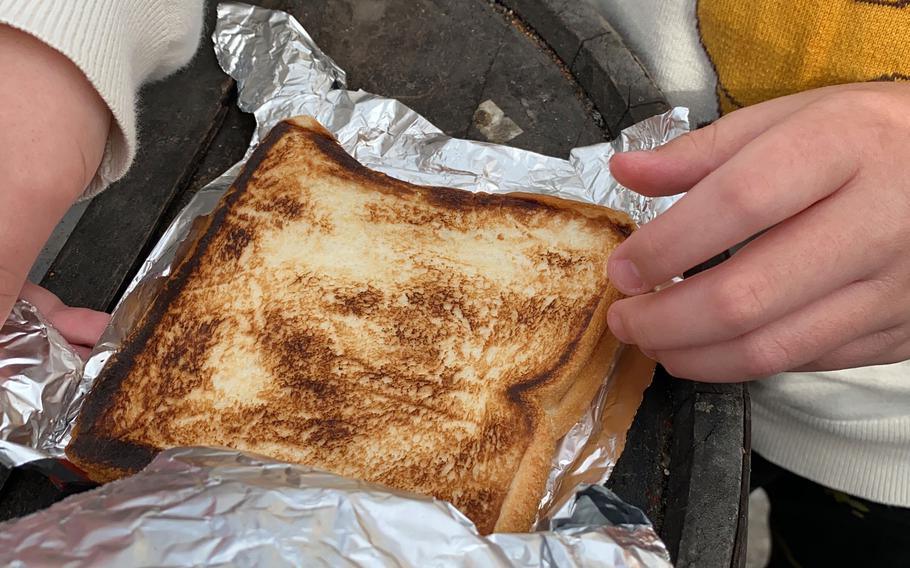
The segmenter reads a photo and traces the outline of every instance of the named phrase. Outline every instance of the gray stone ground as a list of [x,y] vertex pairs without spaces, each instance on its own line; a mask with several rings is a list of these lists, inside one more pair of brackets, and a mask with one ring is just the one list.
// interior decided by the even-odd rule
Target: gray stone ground
[[83,202],[75,205],[67,214],[52,234],[47,243],[37,258],[29,275],[29,280],[38,284],[45,274],[78,222],[87,207],[89,202]]
[[770,552],[770,537],[768,527],[768,521],[769,503],[765,491],[757,490],[750,497],[749,508],[747,553],[746,568],[765,568]]

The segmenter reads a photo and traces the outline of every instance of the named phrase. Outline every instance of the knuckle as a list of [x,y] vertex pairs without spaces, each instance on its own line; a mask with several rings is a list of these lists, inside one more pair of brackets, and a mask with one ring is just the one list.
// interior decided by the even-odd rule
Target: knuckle
[[14,270],[10,269],[3,265],[0,265],[0,300],[5,301],[13,300],[17,299],[22,288],[23,284],[23,278]]
[[734,219],[740,220],[744,224],[751,225],[762,219],[766,218],[769,214],[768,185],[760,174],[738,177],[726,185],[732,189],[724,194],[725,205]]
[[849,104],[854,108],[863,111],[871,112],[876,114],[889,112],[894,106],[895,98],[893,94],[873,88],[859,89],[855,92],[844,92],[835,97],[835,102],[842,105]]
[[869,349],[873,355],[877,355],[890,350],[899,345],[907,341],[908,338],[907,329],[902,326],[883,330],[873,333],[870,338],[870,344]]
[[739,276],[722,280],[713,294],[716,311],[714,315],[725,332],[729,335],[738,336],[752,330],[760,320],[766,309],[764,297],[766,286],[757,278],[749,276]]
[[[660,225],[653,225],[650,227],[646,227],[641,229],[632,235],[632,239],[638,235],[643,254],[653,255],[662,249],[662,238],[658,230],[654,229]],[[644,230],[649,228],[653,230]]]
[[906,104],[898,93],[887,88],[883,89],[881,84],[869,83],[850,89],[843,89],[833,92],[819,100],[815,106],[820,111],[826,114],[830,117],[832,113],[842,114],[847,108],[852,115],[862,115],[867,131],[870,127],[880,126],[888,130],[893,130],[896,124],[907,123],[907,117],[897,109],[904,108]]
[[783,372],[795,366],[794,360],[789,346],[785,342],[773,337],[759,338],[757,337],[744,342],[742,357],[742,367],[745,374],[750,378],[764,377]]
[[[862,294],[874,298],[874,306],[871,313],[879,325],[887,325],[900,326],[906,322],[907,306],[907,295],[906,281],[902,278],[889,274],[885,274],[854,284],[854,287]],[[895,306],[906,306],[904,309],[895,309]]]
[[709,154],[713,149],[715,145],[716,135],[716,127],[713,125],[707,125],[707,126],[684,135],[684,138],[690,149],[695,155]]
[[723,134],[728,130],[727,125],[729,117],[725,116],[693,132],[696,136],[693,137],[698,150],[707,155],[714,155],[721,147],[721,142],[723,138]]
[[[674,266],[672,260],[675,256],[671,249],[671,244],[659,230],[641,230],[636,234],[640,234],[640,243],[641,247],[637,265],[645,282],[646,286],[654,286],[660,284],[676,275],[677,270]],[[658,229],[660,225],[654,225],[651,229]]]
[[898,296],[905,291],[904,282],[896,274],[884,273],[868,279],[861,284],[869,288],[871,292],[877,296],[891,300],[898,299],[894,296]]

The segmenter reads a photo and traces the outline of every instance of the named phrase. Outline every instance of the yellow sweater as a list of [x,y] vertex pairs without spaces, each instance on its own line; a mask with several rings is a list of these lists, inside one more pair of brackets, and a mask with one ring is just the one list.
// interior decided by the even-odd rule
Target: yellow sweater
[[717,94],[722,113],[773,98],[819,87],[853,82],[910,80],[910,0],[750,0],[698,0],[697,15],[701,40],[718,75]]
[[[588,0],[595,3],[641,59],[672,103],[691,107],[696,124],[713,119],[721,113],[783,95],[829,85],[879,80],[898,81],[910,78],[910,0]],[[878,502],[910,508],[910,361],[900,364],[829,373],[802,373],[781,375],[752,383],[753,447],[766,458],[820,484]]]

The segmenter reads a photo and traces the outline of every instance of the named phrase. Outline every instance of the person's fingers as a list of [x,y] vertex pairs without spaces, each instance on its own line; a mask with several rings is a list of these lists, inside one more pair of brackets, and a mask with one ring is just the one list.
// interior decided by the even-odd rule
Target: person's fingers
[[83,361],[87,361],[90,357],[92,352],[92,348],[76,345],[72,347]]
[[63,302],[54,294],[48,290],[42,287],[26,281],[22,286],[19,297],[35,306],[42,314],[46,315],[64,306]]
[[72,345],[92,347],[97,343],[110,320],[110,316],[105,313],[83,308],[64,308],[53,313],[49,318],[54,326]]
[[608,320],[615,335],[622,341],[650,350],[682,349],[733,339],[774,321],[850,283],[865,277],[887,261],[888,249],[869,236],[869,228],[863,224],[852,223],[856,212],[868,204],[863,192],[852,191],[848,188],[778,225],[750,243],[724,263],[659,292],[624,299],[611,306]]
[[850,342],[832,351],[809,363],[796,367],[793,371],[832,371],[855,368],[872,364],[880,365],[900,362],[910,359],[910,326],[900,325],[874,332]]
[[653,196],[673,195],[687,191],[711,172],[727,161],[748,143],[784,118],[803,106],[798,97],[785,97],[735,111],[704,127],[681,136],[651,151],[636,151],[616,154],[610,161],[610,173],[619,183],[644,195]]
[[111,317],[107,314],[84,308],[71,308],[66,306],[56,295],[40,286],[27,282],[22,288],[19,297],[33,304],[64,337],[71,345],[91,347],[95,345],[109,322]]
[[0,327],[5,322],[11,311],[18,297],[18,292],[21,286],[21,281],[15,272],[0,265]]
[[774,99],[737,110],[721,118],[710,125],[675,139],[652,151],[635,151],[616,154],[610,161],[610,174],[623,185],[644,195],[653,196],[673,195],[687,191],[737,153],[749,142],[794,113],[828,96],[835,91],[861,90],[869,88],[865,83],[816,89]]
[[797,117],[773,128],[749,144],[722,166],[709,175],[665,213],[634,232],[611,256],[608,268],[611,279],[618,289],[629,296],[646,292],[783,220],[794,215],[840,188],[856,173],[858,160],[845,137],[831,136],[829,116],[814,112],[803,112]]
[[891,300],[882,291],[882,283],[874,281],[861,281],[847,286],[805,308],[739,338],[706,346],[678,350],[656,351],[651,354],[674,376],[712,382],[728,382],[760,378],[801,367],[820,358],[847,343],[876,332],[883,325],[897,325],[899,318],[896,314],[893,322],[884,322],[875,318]]

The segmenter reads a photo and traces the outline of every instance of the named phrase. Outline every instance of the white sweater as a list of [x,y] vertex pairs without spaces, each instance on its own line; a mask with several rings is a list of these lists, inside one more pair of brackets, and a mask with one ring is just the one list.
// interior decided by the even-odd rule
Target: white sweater
[[[910,361],[900,364],[826,373],[789,373],[754,382],[751,386],[753,418],[753,448],[766,459],[825,486],[873,501],[910,508]],[[696,124],[718,117],[717,76],[699,39],[695,0],[593,0],[646,67],[673,105],[691,106]]]
[[0,0],[0,24],[6,24],[31,34],[65,55],[81,69],[108,105],[115,120],[110,134],[102,163],[85,196],[91,196],[125,174],[136,152],[136,104],[138,88],[145,82],[165,76],[185,65],[196,51],[202,31],[202,0]]

